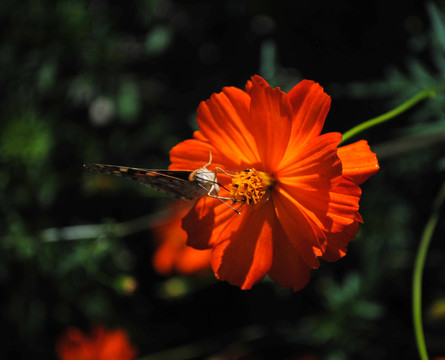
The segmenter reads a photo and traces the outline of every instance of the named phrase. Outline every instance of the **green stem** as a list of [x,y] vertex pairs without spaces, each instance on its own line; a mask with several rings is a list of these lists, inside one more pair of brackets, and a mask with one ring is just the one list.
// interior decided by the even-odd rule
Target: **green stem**
[[40,235],[44,242],[54,242],[75,240],[94,239],[103,236],[108,236],[123,237],[142,231],[144,231],[155,225],[164,216],[168,216],[169,212],[167,210],[145,216],[119,223],[95,224],[69,226],[61,228],[51,228],[43,230]]
[[423,329],[422,316],[421,312],[422,308],[422,278],[425,261],[434,230],[438,222],[440,213],[440,208],[445,198],[445,183],[444,183],[436,199],[433,211],[424,229],[416,257],[414,268],[412,288],[412,308],[415,336],[418,350],[421,360],[429,360],[425,343],[425,339]]
[[419,102],[427,98],[431,98],[435,96],[437,92],[437,89],[427,89],[415,95],[405,102],[394,109],[386,113],[371,119],[360,124],[354,127],[347,131],[343,134],[342,143],[359,133],[367,129],[377,125],[391,119],[395,117],[414,106]]

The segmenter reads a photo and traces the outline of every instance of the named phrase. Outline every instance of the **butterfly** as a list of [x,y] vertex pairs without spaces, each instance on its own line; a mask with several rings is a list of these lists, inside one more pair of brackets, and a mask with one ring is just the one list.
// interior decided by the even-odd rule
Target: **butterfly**
[[190,200],[204,196],[218,197],[219,187],[216,177],[216,173],[206,168],[207,165],[199,169],[192,171],[170,170],[161,170],[137,168],[132,167],[100,164],[87,164],[83,166],[89,170],[108,174],[121,176],[133,179],[158,191],[160,191],[181,199]]
[[85,164],[84,167],[90,170],[99,172],[131,178],[158,191],[166,193],[178,198],[186,200],[191,200],[207,196],[219,199],[238,214],[242,214],[226,202],[225,200],[235,201],[233,199],[219,196],[220,185],[217,181],[217,169],[225,173],[222,169],[216,168],[214,172],[206,168],[212,163],[212,154],[210,153],[210,159],[208,163],[202,167],[194,171],[174,170],[161,170],[137,168],[132,167],[100,164]]

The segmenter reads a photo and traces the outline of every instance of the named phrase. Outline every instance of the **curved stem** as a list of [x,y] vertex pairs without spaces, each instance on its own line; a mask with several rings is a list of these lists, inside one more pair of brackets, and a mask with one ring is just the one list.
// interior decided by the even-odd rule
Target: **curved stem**
[[425,343],[425,339],[423,330],[422,315],[421,313],[422,309],[422,278],[425,261],[431,239],[439,218],[440,212],[440,207],[445,198],[445,183],[444,183],[436,199],[433,211],[424,229],[416,257],[414,268],[412,288],[412,309],[415,335],[419,354],[422,360],[429,360]]
[[419,102],[427,98],[431,98],[435,96],[437,92],[437,89],[427,89],[415,95],[405,102],[400,105],[394,109],[388,112],[364,122],[352,128],[344,133],[342,140],[340,144],[359,133],[367,129],[377,125],[393,118],[397,116],[405,111],[409,109]]

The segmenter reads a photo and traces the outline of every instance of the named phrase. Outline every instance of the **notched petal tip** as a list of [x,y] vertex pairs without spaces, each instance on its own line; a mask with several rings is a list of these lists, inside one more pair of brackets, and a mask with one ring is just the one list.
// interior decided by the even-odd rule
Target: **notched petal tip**
[[343,175],[352,179],[356,184],[360,185],[370,177],[378,172],[379,168],[380,169],[376,153],[372,152],[368,143],[366,140],[361,140],[351,144],[339,147],[337,153],[342,163],[343,171]]
[[255,141],[261,161],[263,165],[261,171],[268,171],[274,169],[281,160],[288,145],[292,126],[292,108],[287,95],[278,88],[272,89],[264,79],[256,75],[251,80],[252,85],[249,92],[251,98],[250,107],[250,117],[252,121],[250,129]]
[[269,86],[265,79],[258,75],[253,75],[251,78],[252,83],[255,84],[262,86]]
[[272,88],[269,84],[265,79],[258,75],[253,75],[252,77],[251,75],[251,80],[248,80],[246,84],[246,91],[250,96],[251,94],[252,88],[256,87],[255,86],[263,88],[269,88],[269,89],[282,92],[280,89],[280,87]]
[[325,120],[330,108],[331,100],[330,96],[324,92],[324,89],[316,82],[309,80],[303,80],[291,89],[288,95],[292,108],[293,115],[292,148],[296,150],[299,146],[303,146],[308,140],[320,135]]

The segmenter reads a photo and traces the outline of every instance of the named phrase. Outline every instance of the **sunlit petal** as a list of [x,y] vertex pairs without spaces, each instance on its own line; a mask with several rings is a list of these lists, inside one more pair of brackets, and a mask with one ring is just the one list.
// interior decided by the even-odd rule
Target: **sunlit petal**
[[307,142],[320,135],[326,117],[330,107],[331,100],[329,96],[325,93],[320,85],[312,81],[307,80],[303,80],[292,89],[288,95],[292,106],[293,114],[292,133],[289,142],[288,148],[291,153],[304,146]]
[[338,155],[342,163],[343,175],[350,177],[356,184],[360,184],[367,180],[371,176],[377,173],[379,166],[376,154],[371,151],[367,141],[361,139],[360,141],[344,146],[338,148]]
[[325,234],[310,218],[306,213],[299,208],[298,204],[294,201],[290,195],[283,191],[278,194],[274,194],[273,200],[277,217],[290,243],[299,253],[304,262],[311,268],[316,268],[320,265],[317,257],[322,255],[324,251],[324,246]]
[[278,89],[272,89],[259,75],[252,77],[252,88],[250,89],[251,101],[250,113],[252,124],[252,132],[256,140],[262,164],[261,171],[270,171],[276,167],[280,161],[288,144],[289,140],[292,123],[292,109],[287,95]]

